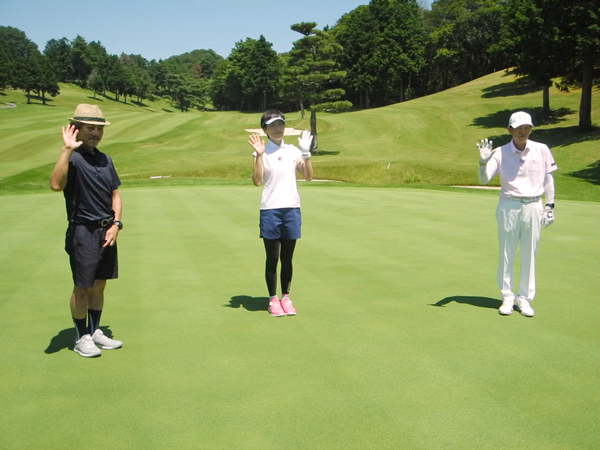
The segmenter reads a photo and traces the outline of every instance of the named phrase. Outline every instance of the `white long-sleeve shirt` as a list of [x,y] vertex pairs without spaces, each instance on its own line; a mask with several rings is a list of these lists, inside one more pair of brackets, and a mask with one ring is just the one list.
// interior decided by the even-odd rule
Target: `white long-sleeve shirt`
[[544,194],[548,203],[554,203],[554,183],[551,173],[558,169],[548,145],[528,140],[523,151],[518,150],[514,145],[513,141],[495,149],[490,159],[485,166],[480,166],[478,172],[480,184],[486,184],[499,173],[501,186],[500,198],[529,197],[537,197]]

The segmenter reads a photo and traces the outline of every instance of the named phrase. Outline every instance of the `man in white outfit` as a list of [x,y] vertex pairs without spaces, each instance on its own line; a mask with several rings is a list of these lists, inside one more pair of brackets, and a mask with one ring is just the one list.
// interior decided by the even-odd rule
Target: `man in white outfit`
[[[533,125],[530,115],[522,111],[512,113],[507,128],[512,137],[511,142],[492,151],[492,141],[485,139],[477,144],[480,155],[478,175],[481,184],[487,184],[496,174],[500,176],[501,188],[496,213],[498,228],[499,258],[497,280],[503,302],[499,310],[500,315],[508,315],[512,313],[515,300],[522,315],[533,318],[534,312],[530,305],[535,296],[535,256],[542,226],[547,227],[554,221],[554,180],[552,174],[557,168],[556,164],[548,146],[528,139]],[[518,294],[513,293],[513,265],[516,251],[520,245],[520,270]],[[541,195],[545,196],[545,207],[542,206]]]

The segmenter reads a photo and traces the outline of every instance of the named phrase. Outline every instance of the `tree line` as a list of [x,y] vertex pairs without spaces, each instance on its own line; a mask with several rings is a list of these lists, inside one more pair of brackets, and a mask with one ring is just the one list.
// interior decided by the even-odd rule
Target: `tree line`
[[321,29],[313,22],[290,25],[299,36],[288,53],[278,54],[264,37],[237,42],[228,57],[224,58],[211,50],[197,50],[163,60],[148,60],[140,55],[109,55],[101,42],[87,42],[84,37],[51,39],[41,52],[19,29],[0,26],[0,88],[23,89],[29,99],[34,92],[45,102],[47,96],[59,95],[59,83],[76,83],[93,91],[94,95],[112,93],[116,100],[140,102],[166,96],[181,110],[210,107],[219,110],[259,111],[270,107],[311,112],[311,124],[315,126],[315,112],[378,107],[438,92],[501,69],[511,68],[542,91],[543,114],[551,114],[549,88],[555,83],[561,90],[576,86],[582,89],[579,117],[580,130],[591,129],[591,91],[600,79],[600,4],[596,0],[438,0],[432,3],[431,10],[422,9],[416,0],[371,0],[342,16],[334,26]]

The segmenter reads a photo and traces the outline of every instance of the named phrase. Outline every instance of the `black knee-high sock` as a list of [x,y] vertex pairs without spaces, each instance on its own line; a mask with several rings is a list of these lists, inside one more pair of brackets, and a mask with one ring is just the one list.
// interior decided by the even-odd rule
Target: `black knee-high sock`
[[93,334],[99,327],[100,318],[102,313],[102,310],[96,310],[88,309],[89,332],[89,333],[93,335]]
[[281,239],[281,252],[280,256],[281,260],[281,278],[282,294],[285,295],[290,293],[291,283],[293,272],[292,260],[296,242],[296,240],[289,240]]
[[265,278],[269,294],[272,297],[276,295],[277,283],[277,268],[280,250],[280,240],[275,240],[263,239],[266,253],[265,274]]
[[77,335],[76,339],[79,340],[82,336],[87,334],[89,333],[88,329],[86,325],[86,320],[85,318],[81,319],[77,319],[73,318],[73,323],[74,321],[75,328]]

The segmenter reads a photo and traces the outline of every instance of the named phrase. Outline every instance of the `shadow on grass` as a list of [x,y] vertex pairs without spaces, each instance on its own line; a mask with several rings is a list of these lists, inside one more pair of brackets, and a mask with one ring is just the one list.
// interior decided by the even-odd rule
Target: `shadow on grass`
[[97,102],[103,102],[106,100],[113,102],[118,103],[125,105],[137,106],[142,107],[148,107],[145,103],[130,99],[128,102],[125,102],[123,97],[117,100],[114,96],[109,95],[105,93],[98,93],[95,95],[90,95],[86,97]]
[[482,96],[484,98],[511,97],[513,96],[522,95],[533,93],[543,89],[539,87],[525,78],[519,78],[514,81],[509,83],[502,83],[484,88]]
[[532,140],[545,143],[552,149],[553,147],[560,146],[566,147],[572,144],[581,143],[591,141],[596,141],[600,140],[600,129],[592,130],[588,132],[582,132],[578,130],[578,126],[576,126],[539,130],[533,129],[531,137]]
[[474,306],[482,308],[498,309],[502,305],[502,301],[498,299],[493,299],[488,297],[466,296],[451,296],[438,301],[430,306],[443,307],[452,302]]
[[249,311],[267,311],[269,299],[268,297],[253,297],[245,295],[240,295],[231,297],[229,304],[226,304],[223,306],[237,309],[241,307]]
[[[76,337],[76,332],[74,327],[62,330],[55,336],[51,340],[48,346],[43,353],[50,354],[56,353],[63,349],[73,350]],[[105,335],[109,338],[113,338],[112,332],[108,326],[101,326],[100,328]]]
[[318,150],[313,151],[313,156],[318,156],[335,155],[339,155],[340,153],[340,151],[331,151],[316,149]]
[[[565,116],[571,115],[576,113],[576,111],[566,108],[561,108],[551,111],[550,115],[546,116],[543,113],[543,108],[539,107],[530,108],[525,106],[521,108],[532,116],[533,123],[537,126],[546,125],[558,124],[565,121]],[[506,128],[508,125],[508,121],[512,113],[515,112],[515,109],[504,109],[485,116],[475,118],[470,126],[474,126],[484,128]]]
[[576,178],[589,182],[595,185],[600,185],[600,160],[596,161],[596,162],[589,165],[588,168],[568,173],[567,175]]
[[[29,103],[27,104],[39,104],[43,106],[49,106],[53,107],[57,105],[50,104],[55,100],[51,97],[46,97],[45,100],[42,96],[34,94],[30,94],[29,97]],[[27,94],[24,93],[25,98],[27,98]]]

